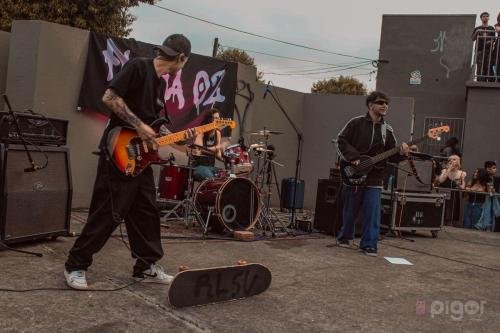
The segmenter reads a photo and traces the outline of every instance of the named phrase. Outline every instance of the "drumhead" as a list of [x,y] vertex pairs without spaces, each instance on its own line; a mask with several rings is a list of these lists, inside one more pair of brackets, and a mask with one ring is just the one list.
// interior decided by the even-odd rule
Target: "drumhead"
[[216,208],[222,222],[230,231],[239,230],[247,230],[252,228],[257,221],[260,210],[259,192],[256,186],[249,180],[245,178],[231,178],[222,187],[217,198],[217,203]]

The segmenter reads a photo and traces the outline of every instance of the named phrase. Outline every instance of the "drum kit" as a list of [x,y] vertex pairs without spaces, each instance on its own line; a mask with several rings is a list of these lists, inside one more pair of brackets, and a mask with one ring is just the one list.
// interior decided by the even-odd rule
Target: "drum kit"
[[222,153],[222,160],[224,168],[219,170],[214,178],[204,180],[195,187],[193,156],[196,151],[206,155],[215,153],[205,148],[193,144],[187,147],[188,165],[175,165],[172,160],[161,168],[157,191],[157,201],[171,207],[163,211],[162,222],[172,219],[184,220],[185,226],[190,227],[195,220],[202,228],[204,237],[209,231],[220,232],[230,232],[260,228],[265,236],[266,231],[270,231],[274,238],[278,226],[288,233],[286,226],[273,213],[270,208],[271,186],[275,183],[279,196],[279,188],[276,178],[275,165],[284,166],[274,161],[275,149],[270,142],[270,136],[282,134],[284,132],[265,129],[249,133],[257,142],[246,147],[242,138],[238,144],[228,145]]

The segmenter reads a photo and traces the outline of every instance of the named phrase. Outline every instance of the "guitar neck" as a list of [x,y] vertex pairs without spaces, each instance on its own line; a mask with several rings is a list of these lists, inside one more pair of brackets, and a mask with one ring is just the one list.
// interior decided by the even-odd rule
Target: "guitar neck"
[[[157,138],[156,140],[159,146],[163,146],[168,145],[185,140],[186,140],[187,130],[184,130],[179,132],[168,134],[164,136]],[[194,128],[195,131],[195,135],[204,133],[217,128],[217,124],[213,123],[212,123],[200,126]]]
[[[397,154],[400,150],[399,146],[393,148],[375,156],[371,157],[372,162],[375,164],[392,156]],[[428,136],[424,136],[420,138],[411,142],[407,143],[408,145],[409,146],[417,144],[423,141]]]

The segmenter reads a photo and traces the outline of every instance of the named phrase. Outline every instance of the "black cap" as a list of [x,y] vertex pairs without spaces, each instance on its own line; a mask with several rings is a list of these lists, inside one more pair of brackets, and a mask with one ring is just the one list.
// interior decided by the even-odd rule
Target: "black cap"
[[489,16],[489,13],[487,12],[482,12],[480,15],[480,17],[485,16],[483,15]]
[[181,34],[172,34],[166,38],[162,45],[159,45],[154,48],[169,56],[176,56],[182,53],[187,56],[189,56],[191,52],[191,44],[188,38]]

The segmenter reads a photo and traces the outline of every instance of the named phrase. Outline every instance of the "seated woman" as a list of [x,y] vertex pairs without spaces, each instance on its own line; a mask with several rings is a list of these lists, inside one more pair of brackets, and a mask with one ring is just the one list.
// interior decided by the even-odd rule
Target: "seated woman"
[[452,225],[454,221],[458,221],[460,216],[460,190],[465,189],[465,184],[466,172],[461,169],[461,158],[457,155],[452,155],[448,157],[448,162],[442,170],[440,175],[436,179],[439,188],[450,189],[450,199],[448,199],[446,203],[445,215],[447,223]]
[[[221,132],[218,128],[202,134],[197,135],[194,141],[195,145],[199,147],[203,147],[204,149],[197,148],[193,152],[194,164],[193,162],[194,170],[194,176],[196,180],[203,180],[217,177],[220,169],[215,166],[215,160],[217,159],[222,160],[221,137]],[[218,109],[212,108],[208,117],[206,123],[210,123],[210,122],[220,118],[220,113]]]
[[489,178],[488,172],[484,169],[477,169],[470,184],[466,187],[466,191],[469,191],[467,201],[464,212],[464,220],[463,224],[464,228],[472,229],[479,221],[481,217],[483,212],[483,208],[487,194]]

